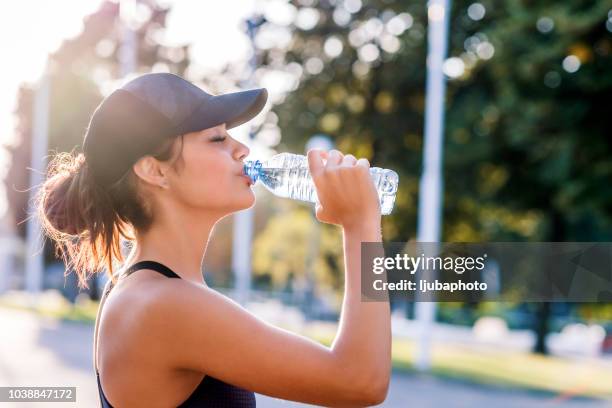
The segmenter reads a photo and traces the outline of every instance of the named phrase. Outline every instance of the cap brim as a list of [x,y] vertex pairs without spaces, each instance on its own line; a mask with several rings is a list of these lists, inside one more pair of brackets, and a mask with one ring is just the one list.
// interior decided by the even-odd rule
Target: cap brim
[[268,93],[265,88],[256,89],[219,95],[210,97],[205,101],[180,126],[179,133],[186,133],[198,131],[220,125],[225,123],[227,130],[245,123],[255,117],[263,108],[267,102]]

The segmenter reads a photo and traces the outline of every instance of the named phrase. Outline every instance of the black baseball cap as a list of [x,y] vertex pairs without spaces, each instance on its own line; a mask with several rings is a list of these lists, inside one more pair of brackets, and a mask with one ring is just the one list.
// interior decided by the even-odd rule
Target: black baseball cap
[[95,181],[102,187],[108,187],[120,179],[138,159],[148,154],[152,154],[168,139],[191,132],[198,131],[225,123],[227,129],[243,124],[258,114],[264,107],[268,94],[265,88],[255,89],[218,95],[211,95],[190,82],[176,75],[168,73],[152,73],[137,77],[114,91],[101,102],[92,115],[85,137],[83,147],[86,162]]

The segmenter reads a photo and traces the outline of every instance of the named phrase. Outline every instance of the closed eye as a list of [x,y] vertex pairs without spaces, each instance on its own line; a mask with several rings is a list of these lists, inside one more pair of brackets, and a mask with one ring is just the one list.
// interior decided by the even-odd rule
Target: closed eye
[[227,138],[224,136],[216,136],[210,139],[213,142],[222,142]]

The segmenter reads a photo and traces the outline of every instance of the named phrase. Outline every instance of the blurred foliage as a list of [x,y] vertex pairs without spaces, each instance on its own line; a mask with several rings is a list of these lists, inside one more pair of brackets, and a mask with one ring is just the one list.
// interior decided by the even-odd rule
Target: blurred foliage
[[[445,123],[443,240],[452,242],[497,241],[609,241],[612,236],[612,150],[609,115],[612,96],[612,38],[607,26],[612,2],[575,0],[562,2],[535,2],[516,0],[474,2],[459,0],[452,2],[448,59],[444,65],[448,80]],[[383,233],[386,240],[408,241],[416,235],[418,181],[421,169],[425,96],[427,10],[424,2],[373,0],[295,0],[290,2],[296,13],[288,46],[270,47],[262,52],[261,61],[270,70],[297,72],[301,82],[274,110],[284,135],[279,150],[303,151],[309,137],[320,132],[329,135],[341,151],[368,158],[374,166],[393,168],[400,174],[400,185],[393,215],[384,217]],[[547,329],[550,306],[545,304],[535,312],[540,349]]]
[[[605,120],[612,95],[612,38],[605,25],[612,3],[579,1],[534,3],[523,1],[453,1],[451,15],[449,56],[462,67],[448,81],[445,141],[445,192],[443,240],[451,241],[535,240],[566,241],[600,241],[612,238],[612,165],[609,121]],[[398,199],[393,215],[385,218],[385,239],[406,241],[415,235],[416,208],[422,148],[427,14],[423,3],[411,1],[300,1],[291,2],[297,9],[290,45],[285,49],[268,49],[261,58],[272,69],[297,63],[303,68],[299,87],[275,108],[283,134],[281,149],[302,151],[307,138],[318,132],[330,135],[340,150],[370,159],[377,166],[394,168],[401,175]],[[579,59],[579,69],[572,73],[563,69],[564,60],[571,55]],[[307,24],[299,19],[309,13],[315,23]]]
[[[48,69],[50,80],[49,151],[79,151],[91,114],[102,98],[104,93],[113,89],[121,78],[119,56],[121,37],[118,3],[105,0],[96,12],[84,18],[83,31],[76,37],[65,41],[58,50],[49,56]],[[30,173],[28,167],[31,152],[32,106],[34,95],[34,86],[24,83],[19,91],[15,113],[17,120],[14,140],[7,148],[11,154],[12,160],[7,179],[7,194],[11,213],[18,226],[20,236],[25,236],[25,223],[21,223],[27,216],[27,204]],[[141,18],[137,25],[138,51],[139,71],[166,70],[182,75],[189,64],[184,47],[164,47],[154,40],[164,28],[168,9],[161,7],[153,0],[140,0],[139,7]]]
[[[253,248],[253,271],[255,275],[268,275],[272,287],[278,290],[292,283],[296,287],[289,290],[297,289],[300,285],[305,286],[308,279],[313,279],[319,285],[341,290],[344,276],[340,273],[343,258],[341,242],[342,238],[339,230],[328,225],[318,225],[311,210],[300,206],[279,213],[270,219],[265,228],[256,238]],[[289,276],[294,282],[287,282]]]

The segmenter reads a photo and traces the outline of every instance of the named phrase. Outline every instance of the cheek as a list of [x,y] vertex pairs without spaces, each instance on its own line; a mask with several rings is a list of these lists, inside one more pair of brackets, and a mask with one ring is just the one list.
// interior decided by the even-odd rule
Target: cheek
[[191,206],[206,207],[213,207],[226,206],[236,200],[236,195],[240,180],[233,172],[236,169],[231,167],[230,159],[222,157],[218,154],[211,157],[210,155],[202,155],[197,158],[186,156],[182,167],[179,167],[177,182],[178,192],[182,201]]

